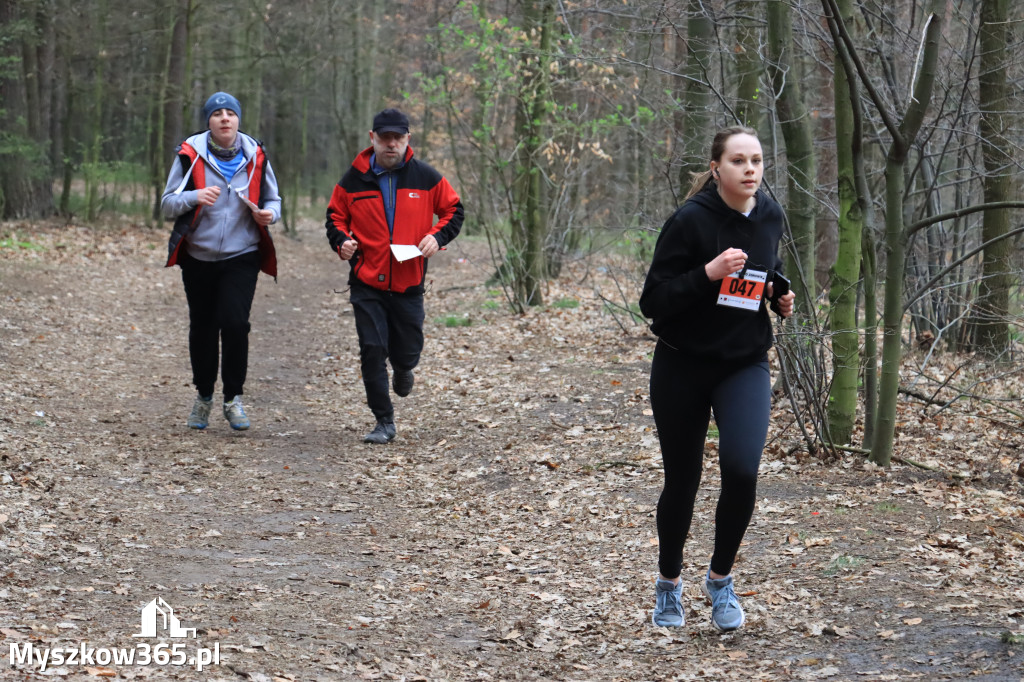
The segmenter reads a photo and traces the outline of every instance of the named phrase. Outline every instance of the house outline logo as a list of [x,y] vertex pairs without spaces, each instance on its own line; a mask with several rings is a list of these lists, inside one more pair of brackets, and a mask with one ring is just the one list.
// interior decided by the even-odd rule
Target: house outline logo
[[[157,597],[143,607],[141,614],[141,632],[131,636],[153,638],[160,636],[166,636],[172,638],[179,638],[196,637],[196,628],[186,628],[182,627],[179,619],[174,614],[172,607],[161,597]],[[162,617],[162,628],[161,626],[160,617]]]

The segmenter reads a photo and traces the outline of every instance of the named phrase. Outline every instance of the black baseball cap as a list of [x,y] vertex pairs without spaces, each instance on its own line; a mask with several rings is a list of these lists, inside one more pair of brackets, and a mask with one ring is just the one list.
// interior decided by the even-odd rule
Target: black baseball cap
[[409,134],[409,119],[404,113],[397,109],[391,108],[387,108],[375,115],[372,129],[375,133],[392,132],[403,134]]

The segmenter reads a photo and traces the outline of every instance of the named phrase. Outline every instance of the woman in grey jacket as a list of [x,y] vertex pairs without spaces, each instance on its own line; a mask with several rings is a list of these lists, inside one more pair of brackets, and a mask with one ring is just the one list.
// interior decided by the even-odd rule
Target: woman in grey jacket
[[197,430],[207,427],[220,359],[224,397],[223,412],[232,429],[245,430],[251,425],[240,400],[247,372],[249,317],[258,275],[261,270],[276,278],[276,255],[268,227],[280,218],[281,204],[276,178],[260,142],[238,130],[242,110],[236,97],[220,91],[207,100],[201,113],[209,129],[191,136],[181,144],[170,170],[161,203],[164,216],[176,220],[169,242],[167,266],[180,265],[189,311],[189,352],[197,395],[186,425]]

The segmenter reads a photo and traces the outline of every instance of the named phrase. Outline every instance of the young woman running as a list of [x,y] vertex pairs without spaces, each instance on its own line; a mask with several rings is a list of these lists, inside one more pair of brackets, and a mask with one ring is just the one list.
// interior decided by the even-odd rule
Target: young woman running
[[687,199],[662,228],[639,303],[658,339],[651,368],[651,400],[664,463],[665,484],[658,503],[659,566],[653,624],[675,628],[684,625],[680,578],[683,546],[690,528],[702,469],[704,445],[712,411],[719,430],[721,492],[716,510],[714,553],[700,587],[712,604],[712,623],[722,631],[736,630],[744,623],[744,614],[733,588],[732,567],[755,505],[757,473],[768,429],[771,391],[767,353],[774,340],[766,303],[770,301],[783,318],[792,314],[794,293],[783,293],[778,248],[783,232],[783,213],[780,206],[759,189],[763,171],[762,149],[754,130],[740,126],[719,130],[712,142],[710,170],[696,177]]

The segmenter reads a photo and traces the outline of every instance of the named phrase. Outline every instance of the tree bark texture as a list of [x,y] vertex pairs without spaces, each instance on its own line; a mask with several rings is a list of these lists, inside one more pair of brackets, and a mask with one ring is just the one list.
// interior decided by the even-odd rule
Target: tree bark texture
[[[861,106],[855,73],[848,78],[842,57],[837,54],[834,67],[835,77],[834,94],[839,213],[838,218],[839,245],[835,264],[832,269],[829,293],[833,359],[833,376],[828,401],[829,434],[835,444],[850,443],[856,416],[860,362],[857,317],[857,295],[860,282],[862,232],[864,224],[864,213],[857,190],[855,174],[855,159],[862,154],[862,130],[860,116],[853,111]],[[838,0],[839,10],[847,27],[853,27],[852,0]]]
[[[984,167],[983,194],[986,203],[1010,200],[1010,183],[1013,160],[1009,154],[1012,146],[1005,136],[1007,128],[1007,67],[1006,38],[1008,14],[1008,0],[982,0],[979,48],[979,102],[981,113],[979,129]],[[994,357],[1005,353],[1009,344],[1009,303],[1011,242],[999,238],[1010,230],[1010,212],[1005,210],[990,210],[983,214],[982,237],[983,242],[998,239],[984,250],[983,269],[978,295],[978,312],[972,324],[973,346],[985,354]]]
[[762,73],[762,57],[760,53],[760,32],[758,19],[762,13],[763,3],[758,0],[743,0],[737,4],[738,18],[736,49],[736,75],[737,91],[734,111],[738,124],[758,129],[761,125],[763,105],[760,95],[760,77]]
[[798,309],[806,316],[813,315],[816,294],[815,271],[815,233],[817,201],[814,196],[817,175],[813,144],[813,122],[808,114],[800,81],[798,63],[795,57],[792,26],[792,9],[789,3],[781,0],[770,0],[766,5],[768,24],[769,68],[775,93],[776,110],[785,143],[787,167],[787,212],[796,254],[787,253],[787,269],[796,292]]
[[523,0],[526,33],[536,38],[535,51],[524,51],[521,60],[523,79],[522,92],[516,112],[516,126],[519,148],[514,189],[516,194],[513,223],[513,273],[517,298],[524,305],[535,306],[543,304],[542,284],[546,276],[546,261],[545,246],[547,234],[546,208],[544,194],[541,152],[545,139],[546,108],[550,100],[550,80],[549,69],[554,17],[554,0]]
[[942,24],[940,10],[943,3],[938,0],[932,0],[917,82],[911,84],[913,94],[906,112],[897,129],[890,129],[893,139],[887,156],[885,179],[886,184],[885,239],[887,255],[883,318],[882,366],[874,441],[871,446],[870,460],[882,466],[889,466],[892,457],[895,435],[902,352],[902,337],[904,275],[906,264],[906,246],[908,237],[904,222],[906,194],[906,166],[909,154],[922,124],[930,102],[936,76],[936,68]]
[[688,191],[694,174],[707,170],[709,161],[705,152],[706,142],[715,132],[710,130],[709,101],[710,66],[714,36],[714,25],[706,4],[698,0],[688,0],[687,8],[686,51],[683,86],[681,96],[683,113],[681,129],[683,154],[679,177],[683,196]]
[[37,38],[39,13],[24,9],[16,0],[0,0],[0,60],[4,65],[0,73],[0,219],[36,218],[52,213],[53,205],[49,156],[49,132],[42,119],[37,52],[39,48]]

